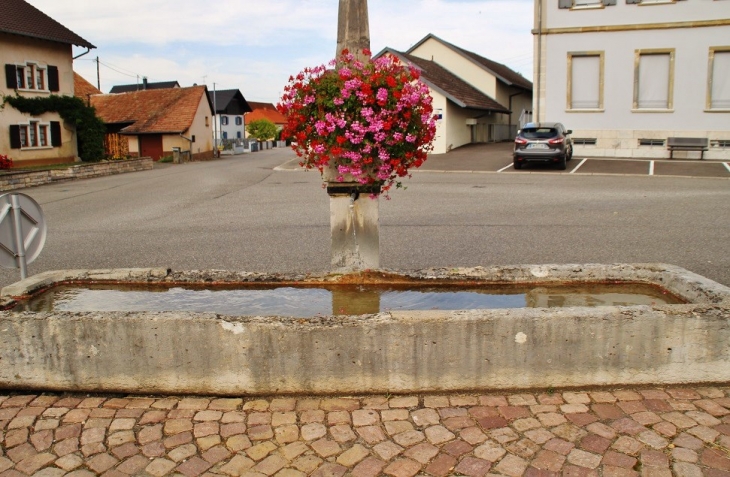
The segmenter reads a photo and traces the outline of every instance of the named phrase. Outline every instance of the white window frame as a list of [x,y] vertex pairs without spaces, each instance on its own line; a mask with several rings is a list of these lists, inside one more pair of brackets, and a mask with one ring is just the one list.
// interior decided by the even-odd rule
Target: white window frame
[[[18,124],[20,130],[21,150],[52,149],[51,130],[50,123],[36,119],[32,119],[25,123]],[[41,131],[44,130],[45,144],[41,144]],[[29,144],[32,136],[35,144]]]
[[647,6],[658,5],[675,4],[677,0],[640,0],[638,3],[639,6]]
[[[46,92],[50,93],[48,77],[48,66],[36,62],[28,61],[23,64],[16,64],[16,79],[18,82],[18,91],[25,91]],[[43,88],[38,88],[38,73],[41,73],[41,80]],[[28,84],[29,75],[31,79],[31,85]],[[22,78],[22,88],[20,81]]]
[[715,55],[717,53],[721,53],[730,54],[730,46],[719,46],[715,47],[710,47],[709,51],[708,64],[707,84],[707,88],[705,112],[730,112],[730,107],[724,108],[713,108],[712,104],[713,100],[712,95],[714,77]]
[[[566,112],[604,112],[604,86],[605,64],[605,51],[585,51],[583,52],[568,52],[567,77],[567,93]],[[573,91],[573,57],[599,57],[599,82],[598,86],[599,92],[599,103],[598,108],[574,108],[572,95]]]
[[[668,48],[666,49],[639,49],[635,50],[634,74],[634,84],[632,112],[641,113],[670,113],[674,112],[673,93],[674,88],[675,52],[675,48]],[[669,55],[667,95],[667,108],[639,108],[639,99],[640,93],[639,89],[640,79],[640,65],[641,57],[645,55]]]
[[573,0],[571,10],[577,10],[598,9],[602,9],[606,7],[602,0]]

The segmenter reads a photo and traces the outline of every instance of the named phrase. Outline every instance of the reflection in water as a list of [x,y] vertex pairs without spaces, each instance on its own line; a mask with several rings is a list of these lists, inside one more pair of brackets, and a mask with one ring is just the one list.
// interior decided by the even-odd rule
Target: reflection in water
[[297,288],[293,287],[224,289],[212,289],[117,287],[113,289],[99,286],[75,287],[56,287],[15,307],[13,311],[166,311],[210,312],[236,316],[280,316],[307,317],[319,315],[357,315],[399,310],[441,310],[546,307],[673,304],[682,302],[675,297],[652,286],[623,285],[590,285],[554,287],[489,287],[456,289],[451,287],[431,288],[410,287],[403,289],[381,286],[335,286],[327,288]]

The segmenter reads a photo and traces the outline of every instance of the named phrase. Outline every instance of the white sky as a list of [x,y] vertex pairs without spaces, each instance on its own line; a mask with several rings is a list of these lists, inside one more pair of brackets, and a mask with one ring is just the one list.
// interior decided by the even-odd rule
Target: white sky
[[[91,52],[75,61],[74,69],[93,84],[97,83],[95,57],[100,57],[101,91],[108,92],[113,85],[136,83],[138,77],[147,76],[150,82],[176,80],[183,86],[206,84],[211,89],[239,89],[247,100],[277,103],[289,76],[307,67],[325,63],[335,56],[338,0],[159,0],[25,0],[96,46]],[[404,52],[429,33],[458,46],[505,64],[532,81],[532,0],[369,0],[371,50],[376,53],[386,47]],[[74,48],[74,56],[83,53],[86,49]]]

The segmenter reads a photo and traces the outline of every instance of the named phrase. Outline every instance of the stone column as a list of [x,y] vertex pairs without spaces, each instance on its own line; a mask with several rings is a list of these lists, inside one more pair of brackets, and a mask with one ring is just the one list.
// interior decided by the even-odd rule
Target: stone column
[[[330,198],[331,246],[331,264],[334,270],[345,272],[379,268],[379,198],[370,198],[371,193],[378,193],[380,190],[362,186],[347,176],[344,182],[337,182],[338,173],[333,166],[325,170],[325,179],[328,184],[327,190]],[[347,49],[363,61],[369,58],[362,51],[370,48],[369,28],[367,0],[340,0],[339,5],[337,50],[335,56],[339,57],[343,49]]]

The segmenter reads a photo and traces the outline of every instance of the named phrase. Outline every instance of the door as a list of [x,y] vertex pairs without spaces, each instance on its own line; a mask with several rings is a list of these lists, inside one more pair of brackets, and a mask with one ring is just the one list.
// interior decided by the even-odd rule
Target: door
[[163,155],[162,135],[139,135],[140,145],[140,157],[151,157],[155,161],[159,160]]

